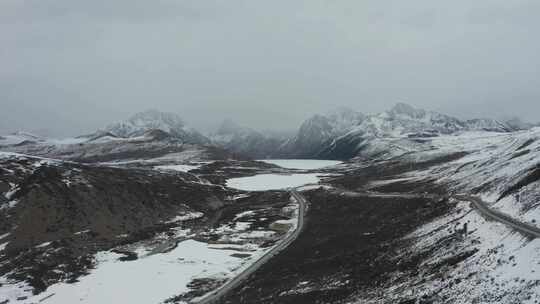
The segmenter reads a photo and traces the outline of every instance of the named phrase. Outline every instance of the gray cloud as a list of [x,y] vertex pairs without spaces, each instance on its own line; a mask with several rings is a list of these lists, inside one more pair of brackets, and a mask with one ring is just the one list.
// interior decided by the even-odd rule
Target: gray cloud
[[534,32],[540,25],[540,4],[533,0],[432,1],[428,0],[300,1],[161,0],[156,1],[4,0],[0,4],[0,130],[47,129],[58,136],[83,133],[147,108],[178,112],[188,123],[200,128],[216,124],[226,116],[253,127],[281,129],[294,128],[307,116],[343,105],[365,112],[380,111],[399,101],[464,117],[517,115],[532,121],[540,121],[540,59],[540,44]]

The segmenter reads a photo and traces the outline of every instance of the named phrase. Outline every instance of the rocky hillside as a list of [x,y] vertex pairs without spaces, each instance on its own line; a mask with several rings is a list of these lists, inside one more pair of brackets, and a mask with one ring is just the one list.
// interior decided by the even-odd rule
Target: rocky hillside
[[93,257],[96,252],[110,249],[116,246],[137,241],[167,230],[172,226],[170,220],[180,215],[197,214],[211,217],[214,212],[226,204],[230,193],[221,187],[210,185],[189,174],[178,172],[161,172],[150,170],[89,166],[55,160],[38,158],[8,153],[0,153],[0,245],[0,277],[14,281],[25,281],[37,294],[55,282],[64,281],[72,282],[93,265]]

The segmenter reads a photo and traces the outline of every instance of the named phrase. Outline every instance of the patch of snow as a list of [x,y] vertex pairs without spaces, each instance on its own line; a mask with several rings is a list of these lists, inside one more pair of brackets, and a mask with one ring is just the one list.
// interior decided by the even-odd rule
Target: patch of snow
[[86,230],[85,230],[74,233],[75,235],[79,235],[88,233],[92,230],[88,229]]
[[175,216],[173,219],[166,221],[166,223],[172,223],[181,221],[185,221],[195,219],[202,218],[204,215],[204,213],[200,212],[189,212],[184,214]]
[[326,185],[314,184],[316,185],[307,185],[299,187],[296,188],[297,191],[307,191],[320,189],[331,190],[334,188],[332,186]]
[[327,160],[300,159],[266,159],[260,161],[276,165],[284,168],[293,169],[311,170],[320,169],[327,167],[333,166],[343,163],[339,161]]
[[11,189],[7,192],[4,195],[7,200],[11,199],[15,193],[19,190],[18,185],[11,183],[10,182],[10,187]]
[[18,201],[17,200],[14,200],[10,201],[1,205],[0,208],[0,210],[10,209],[14,207],[18,204]]
[[201,165],[165,165],[163,166],[156,166],[155,169],[162,170],[171,170],[183,172],[188,172],[192,170],[197,169],[201,167]]
[[[206,278],[213,277],[217,278],[230,277],[248,260],[235,258],[230,255],[231,250],[223,249],[218,250],[210,248],[208,244],[192,240],[187,240],[179,243],[175,249],[168,253],[149,255],[134,261],[124,262],[118,260],[123,255],[110,252],[101,252],[96,257],[98,263],[97,268],[91,271],[89,275],[80,278],[78,282],[72,284],[62,283],[52,285],[44,292],[36,296],[17,288],[18,283],[5,282],[0,288],[0,294],[9,297],[10,303],[30,304],[42,301],[42,303],[68,304],[77,303],[85,304],[108,303],[124,303],[137,304],[162,303],[167,299],[188,291],[187,285],[195,278]],[[28,296],[26,300],[15,300],[22,296]]]
[[255,214],[255,211],[249,210],[251,211],[247,211],[236,214],[234,220],[236,220],[244,217],[251,216]]
[[[418,297],[435,294],[441,298],[451,299],[457,303],[537,303],[540,298],[540,287],[537,282],[540,271],[540,239],[531,240],[500,223],[486,220],[466,203],[460,202],[455,212],[442,217],[423,226],[406,238],[414,242],[414,247],[423,250],[434,250],[431,256],[419,268],[420,272],[419,277],[393,286],[385,294],[390,297],[385,299],[390,301],[394,298],[401,296],[403,292],[411,292]],[[472,250],[477,251],[468,258],[448,269],[444,276],[430,278],[430,280],[423,279],[422,271],[461,252],[466,252]],[[462,229],[465,222],[468,226],[467,233],[461,234],[455,229]],[[448,243],[444,241],[449,238],[459,238],[459,242]],[[435,244],[449,244],[444,246],[433,247]],[[411,291],[410,286],[416,286]],[[406,251],[402,254],[411,254]]]
[[34,247],[38,248],[43,248],[48,246],[52,243],[50,242],[45,242],[43,243]]
[[250,228],[251,227],[251,223],[249,222],[237,222],[235,223],[235,227],[234,229],[238,231],[244,231]]

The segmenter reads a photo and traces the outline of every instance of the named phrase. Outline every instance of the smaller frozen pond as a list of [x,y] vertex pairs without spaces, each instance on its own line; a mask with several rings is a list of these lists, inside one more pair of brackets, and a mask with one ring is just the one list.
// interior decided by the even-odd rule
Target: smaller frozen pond
[[266,160],[259,160],[271,164],[277,165],[284,168],[293,169],[298,169],[309,170],[320,169],[325,167],[337,165],[343,162],[338,161],[328,160],[298,159],[270,159]]
[[256,191],[277,190],[292,187],[297,187],[309,184],[318,183],[319,181],[318,174],[294,174],[290,175],[268,174],[262,174],[254,176],[228,179],[227,184],[228,187],[246,191]]

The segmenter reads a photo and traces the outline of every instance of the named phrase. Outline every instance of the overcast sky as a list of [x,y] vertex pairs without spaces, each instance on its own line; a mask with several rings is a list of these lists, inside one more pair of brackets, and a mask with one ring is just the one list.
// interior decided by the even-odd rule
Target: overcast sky
[[43,130],[59,136],[83,133],[149,108],[179,113],[192,127],[207,128],[226,118],[257,128],[294,129],[308,116],[340,106],[345,106],[367,113],[382,111],[398,101],[462,117],[495,117],[517,115],[529,121],[540,121],[540,0],[464,0],[444,1],[422,0],[356,0],[344,1],[292,0],[246,1],[228,0],[0,0],[0,130]]

